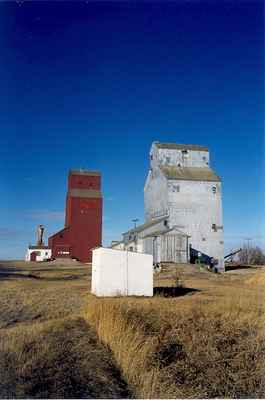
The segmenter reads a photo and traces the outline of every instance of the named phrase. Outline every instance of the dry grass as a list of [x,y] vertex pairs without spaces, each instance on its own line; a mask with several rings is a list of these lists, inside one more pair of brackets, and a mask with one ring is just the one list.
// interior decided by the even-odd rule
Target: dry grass
[[0,388],[1,398],[103,398],[123,397],[127,394],[126,387],[107,352],[105,347],[99,344],[95,335],[83,318],[66,318],[35,324],[25,327],[19,327],[0,331],[0,365],[1,375]]
[[[201,291],[184,297],[170,298],[157,297],[150,299],[94,299],[89,302],[86,313],[86,318],[95,328],[102,341],[110,347],[126,379],[137,397],[166,398],[196,398],[230,397],[234,398],[251,397],[265,397],[265,380],[264,293],[260,293],[244,284],[244,278],[235,275],[219,276],[212,274],[199,274],[191,268],[186,273],[190,288],[195,284]],[[161,285],[164,277],[157,279],[156,284]],[[165,274],[165,281],[169,284],[170,278]]]
[[170,290],[177,283],[180,289],[186,288],[187,294],[176,297],[98,299],[89,294],[91,269],[88,265],[65,263],[57,264],[31,264],[8,262],[0,265],[0,398],[99,398],[140,397],[144,398],[231,397],[265,397],[265,387],[264,292],[262,284],[264,276],[263,270],[231,271],[224,275],[212,274],[206,271],[200,272],[191,266],[167,267],[162,273],[155,276],[155,287],[166,289],[164,293],[173,294]]
[[251,285],[253,287],[265,286],[265,272],[261,273],[257,273],[250,277],[251,278],[246,279],[246,284]]
[[61,318],[81,310],[88,292],[88,267],[84,266],[76,270],[72,269],[55,269],[45,264],[39,265],[31,266],[24,265],[24,268],[0,268],[1,301],[0,302],[0,328],[4,328],[20,322],[27,322],[31,323],[34,320],[42,321],[54,318]]
[[77,265],[57,266],[46,264],[2,263],[0,270],[0,398],[122,398],[128,396],[128,389],[119,372],[112,355],[104,345],[100,344],[95,333],[81,315],[83,307],[88,297],[90,268],[86,265]]

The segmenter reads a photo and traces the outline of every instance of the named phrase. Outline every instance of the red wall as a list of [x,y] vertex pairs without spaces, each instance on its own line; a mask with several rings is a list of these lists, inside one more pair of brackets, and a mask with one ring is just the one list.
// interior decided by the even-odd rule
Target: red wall
[[81,189],[85,189],[100,190],[100,184],[101,178],[99,175],[94,176],[84,175],[70,174],[68,178],[68,189],[76,188]]
[[[59,232],[49,238],[49,245],[52,249],[52,257],[59,257],[68,256],[61,253],[64,252],[69,252],[69,257],[77,258],[83,262],[92,262],[92,248],[102,245],[102,198],[98,197],[100,194],[100,176],[89,175],[85,174],[70,174],[68,180],[68,191],[66,203],[66,228]],[[71,195],[71,189],[79,189],[82,195],[82,189],[86,189],[83,193],[87,194],[87,190],[93,190],[87,197],[78,197]],[[96,197],[90,197],[95,190],[98,191]]]
[[71,202],[71,210],[72,208],[70,225],[72,229],[73,239],[73,253],[78,254],[78,258],[83,261],[87,258],[87,254],[89,254],[89,260],[92,261],[92,253],[90,249],[101,245],[102,229],[102,198],[93,199],[77,198],[69,198],[69,202]]
[[[48,242],[48,246],[52,249],[52,257],[56,258],[59,257],[72,257],[72,236],[71,227],[69,227],[62,230],[61,230],[49,238]],[[69,252],[69,254],[62,254],[62,252]]]

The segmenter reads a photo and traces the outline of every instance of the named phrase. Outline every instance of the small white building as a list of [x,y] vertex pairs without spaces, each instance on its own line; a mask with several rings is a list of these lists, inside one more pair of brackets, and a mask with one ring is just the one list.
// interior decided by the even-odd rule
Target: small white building
[[51,259],[52,253],[51,249],[47,246],[32,246],[30,245],[27,250],[26,254],[25,259],[26,262],[33,261],[38,261],[36,262],[45,261]]
[[128,251],[108,249],[101,247],[93,250],[92,255],[92,275],[91,292],[97,296],[153,296],[153,258],[151,255],[135,253]]
[[165,143],[153,142],[150,153],[150,169],[145,183],[144,192],[145,220],[149,223],[163,216],[167,216],[168,229],[174,228],[186,233],[189,237],[190,257],[194,258],[199,252],[207,259],[214,259],[218,270],[224,270],[224,255],[222,209],[221,180],[209,166],[209,151],[206,147],[195,145],[184,145],[172,143]]

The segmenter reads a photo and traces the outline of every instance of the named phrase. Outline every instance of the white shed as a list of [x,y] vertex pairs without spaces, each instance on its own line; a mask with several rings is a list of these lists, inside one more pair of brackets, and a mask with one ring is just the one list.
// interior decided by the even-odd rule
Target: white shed
[[100,247],[93,250],[92,259],[92,285],[91,292],[97,296],[149,296],[153,296],[153,259],[152,255],[137,253],[129,251],[117,250]]
[[51,249],[47,246],[29,246],[26,253],[25,260],[26,262],[33,261],[46,261],[51,259],[52,253]]

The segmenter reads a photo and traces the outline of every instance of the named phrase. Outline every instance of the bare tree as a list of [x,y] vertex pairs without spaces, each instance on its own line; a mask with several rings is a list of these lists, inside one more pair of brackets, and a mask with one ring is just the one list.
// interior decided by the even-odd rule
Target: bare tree
[[239,254],[239,262],[243,264],[258,265],[265,265],[265,255],[261,248],[257,247],[252,247],[244,246]]

